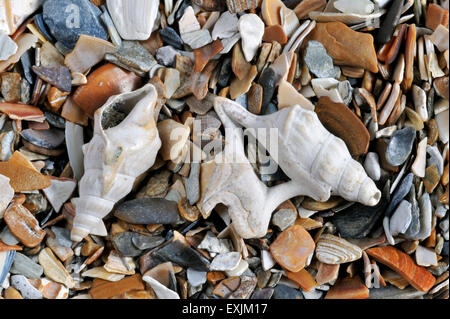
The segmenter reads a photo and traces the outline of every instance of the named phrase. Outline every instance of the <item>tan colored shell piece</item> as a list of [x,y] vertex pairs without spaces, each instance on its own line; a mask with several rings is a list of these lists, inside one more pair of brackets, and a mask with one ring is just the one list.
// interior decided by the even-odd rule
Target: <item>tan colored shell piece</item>
[[320,238],[317,244],[316,249],[316,256],[318,260],[324,263],[329,264],[340,264],[349,262],[357,260],[362,257],[362,250],[357,246],[339,237],[329,234],[323,234]]
[[94,136],[90,142],[83,146],[85,173],[79,184],[79,198],[71,199],[76,210],[71,237],[73,241],[80,241],[89,234],[106,236],[107,232],[102,220],[112,209],[117,201],[123,198],[132,190],[135,179],[149,169],[154,163],[161,144],[154,116],[157,94],[155,86],[148,84],[135,91],[111,97],[104,106],[97,110],[94,117]]

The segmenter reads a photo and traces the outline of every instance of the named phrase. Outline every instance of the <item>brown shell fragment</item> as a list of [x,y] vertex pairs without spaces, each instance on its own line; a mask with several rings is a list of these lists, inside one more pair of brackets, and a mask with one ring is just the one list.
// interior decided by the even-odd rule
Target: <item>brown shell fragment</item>
[[427,28],[434,30],[441,24],[446,27],[448,28],[449,24],[449,10],[445,9],[438,5],[433,3],[430,3],[427,9],[426,18],[426,20],[425,24]]
[[141,85],[141,78],[134,73],[123,69],[113,64],[108,63],[98,68],[87,76],[88,83],[79,87],[72,96],[73,100],[88,116],[93,117],[96,110],[102,106],[106,102],[108,98],[114,95],[135,90]]
[[256,83],[253,83],[250,88],[247,95],[248,97],[248,107],[249,111],[256,115],[260,113],[262,105],[263,91],[263,90],[262,86]]
[[373,37],[369,34],[354,31],[341,22],[330,22],[326,23],[317,23],[315,28],[308,37],[311,40],[315,40],[321,42],[326,49],[328,54],[332,57],[334,62],[341,65],[357,67],[361,67],[374,73],[378,73],[377,57],[375,50]]
[[280,25],[273,25],[265,28],[263,37],[263,41],[268,42],[276,41],[281,44],[286,44],[288,39],[283,29]]
[[356,115],[343,103],[335,103],[328,97],[321,97],[316,106],[315,110],[322,124],[333,134],[343,139],[349,149],[350,153],[354,156],[365,154],[368,150],[370,139],[370,135],[366,127]]
[[328,1],[324,0],[303,0],[293,9],[299,19],[302,19],[307,17],[310,12],[315,11],[322,11],[325,7]]
[[238,78],[233,79],[230,86],[230,95],[231,99],[235,99],[241,95],[247,93],[251,86],[251,85],[257,74],[257,69],[255,65],[253,65],[250,69],[246,76],[241,79],[236,79]]
[[45,231],[40,228],[37,220],[25,207],[20,204],[16,203],[11,207],[4,213],[4,218],[11,232],[15,237],[19,239],[22,244],[29,248],[35,247],[41,243],[45,236]]
[[203,100],[206,96],[208,92],[208,86],[211,75],[217,65],[218,61],[214,60],[210,60],[204,68],[202,72],[193,72],[189,80],[188,79],[188,84],[190,87],[192,92],[198,100]]
[[193,206],[189,205],[187,198],[183,197],[178,200],[178,209],[181,216],[187,220],[191,222],[192,222],[196,221],[200,217],[200,213],[199,209],[195,206]]
[[416,44],[416,28],[415,24],[411,24],[408,29],[405,46],[405,64],[404,79],[402,83],[402,89],[407,92],[411,87],[414,76],[413,72],[414,64],[414,55]]
[[195,64],[195,72],[201,72],[206,65],[210,60],[212,58],[217,54],[223,49],[222,41],[218,39],[207,45],[200,48],[194,50]]
[[126,293],[133,290],[144,290],[145,288],[144,284],[142,281],[141,275],[136,274],[125,278],[116,282],[111,282],[104,280],[95,278],[93,283],[92,288],[88,291],[92,298],[97,299],[107,299],[119,295]]
[[30,121],[43,122],[45,119],[44,113],[36,106],[22,104],[10,103],[0,102],[0,112],[7,114],[10,119],[15,120],[25,120]]

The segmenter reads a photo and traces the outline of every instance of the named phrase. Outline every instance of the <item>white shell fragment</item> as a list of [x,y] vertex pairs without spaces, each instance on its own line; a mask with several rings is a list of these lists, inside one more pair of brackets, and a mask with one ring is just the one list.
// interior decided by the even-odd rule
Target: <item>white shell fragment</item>
[[[96,111],[94,118],[94,138],[84,146],[84,159],[85,173],[79,184],[79,198],[72,199],[77,214],[74,219],[71,237],[73,241],[80,241],[89,234],[93,234],[106,237],[107,232],[101,219],[110,212],[116,203],[132,190],[135,179],[149,169],[154,163],[161,143],[156,126],[154,114],[157,96],[157,92],[153,85],[149,84],[136,91],[115,96],[109,99],[106,104]],[[127,116],[118,124],[108,120],[108,113],[113,106],[119,107]]]
[[190,32],[197,31],[201,29],[200,25],[195,15],[193,8],[189,5],[185,10],[183,15],[178,22],[180,34],[182,34]]
[[416,157],[411,167],[411,171],[417,176],[422,178],[425,176],[426,160],[427,141],[427,137],[426,137],[421,140],[417,147]]
[[238,26],[238,22],[239,20],[236,14],[233,14],[228,11],[223,12],[213,27],[211,35],[213,40],[220,39],[226,39],[230,38],[235,35],[239,31]]
[[159,1],[137,0],[129,0],[125,1],[121,0],[107,0],[107,7],[116,28],[122,38],[126,40],[146,40],[150,37],[158,12]]
[[238,24],[239,31],[242,39],[242,48],[246,61],[249,62],[253,59],[261,43],[264,32],[264,22],[255,14],[246,14],[240,17]]
[[209,31],[205,29],[201,29],[201,30],[194,31],[181,34],[181,39],[182,37],[183,42],[190,46],[193,49],[197,49],[202,47],[212,42],[212,39]]
[[165,286],[155,279],[147,275],[142,276],[142,280],[149,284],[155,293],[159,300],[160,299],[180,299],[179,295],[177,293],[170,289]]
[[9,35],[13,34],[22,23],[43,4],[44,0],[0,0],[0,31],[2,31]]
[[74,191],[77,184],[75,181],[68,179],[60,179],[52,178],[50,187],[43,190],[44,193],[52,206],[56,212],[59,212],[62,206],[71,196]]
[[318,98],[326,96],[330,98],[333,102],[338,103],[344,103],[344,102],[340,94],[338,87],[339,83],[340,82],[333,78],[316,78],[311,81],[312,87],[315,93]]
[[288,81],[282,80],[279,86],[278,91],[278,108],[281,109],[293,105],[298,105],[307,110],[314,111],[315,107],[313,103],[311,102],[295,89]]
[[426,99],[427,99],[425,91],[416,85],[412,85],[412,94],[415,107],[415,110],[419,115],[424,122],[428,120],[428,113],[426,103]]
[[416,249],[415,253],[416,261],[419,266],[429,267],[430,266],[437,266],[438,262],[437,261],[437,256],[435,251],[431,249],[419,245]]
[[0,220],[3,216],[3,214],[9,204],[13,198],[14,196],[14,191],[12,187],[11,187],[9,183],[10,179],[4,175],[0,174]]
[[102,61],[106,53],[111,53],[116,49],[115,45],[109,42],[102,39],[82,34],[77,41],[74,50],[70,54],[66,55],[65,60],[65,64],[72,72],[85,73],[87,70],[101,61]]
[[0,31],[0,61],[6,60],[10,58],[11,56],[17,52],[18,47],[16,43],[6,34],[2,31]]
[[334,2],[334,7],[340,11],[344,13],[351,13],[364,15],[371,14],[374,10],[374,5],[372,1],[368,0],[339,0]]
[[379,162],[379,157],[377,153],[373,152],[369,152],[366,156],[364,163],[364,167],[369,177],[373,179],[374,181],[378,181],[380,178],[381,174],[381,170]]
[[84,168],[83,161],[84,157],[83,153],[82,148],[84,141],[83,127],[73,123],[67,120],[65,127],[65,136],[67,151],[69,159],[70,166],[72,169],[75,178],[78,182],[81,179],[84,173]]
[[442,52],[449,49],[449,32],[448,28],[447,28],[441,24],[438,25],[438,26],[430,37],[430,41],[437,47],[440,52]]

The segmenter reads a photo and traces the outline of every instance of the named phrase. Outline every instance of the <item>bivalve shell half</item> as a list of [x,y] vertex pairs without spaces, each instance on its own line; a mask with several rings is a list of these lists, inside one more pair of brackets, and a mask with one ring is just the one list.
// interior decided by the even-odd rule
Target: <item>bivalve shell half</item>
[[324,263],[329,264],[340,264],[354,261],[360,259],[362,255],[362,250],[357,246],[339,237],[328,234],[323,234],[320,238],[317,244],[316,252],[316,256],[318,260]]

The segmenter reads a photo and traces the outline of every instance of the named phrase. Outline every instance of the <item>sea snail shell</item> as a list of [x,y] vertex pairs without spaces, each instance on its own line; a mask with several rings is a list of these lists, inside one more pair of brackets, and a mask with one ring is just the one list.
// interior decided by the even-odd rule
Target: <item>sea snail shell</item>
[[148,170],[154,163],[161,144],[154,116],[157,94],[156,90],[153,85],[149,84],[135,91],[111,97],[106,104],[96,111],[94,117],[94,135],[91,141],[83,147],[85,172],[79,184],[79,198],[71,199],[76,211],[71,236],[72,241],[80,241],[89,234],[106,236],[107,232],[102,220],[113,208],[116,203],[131,191],[136,177]]
[[[297,105],[291,106],[269,115],[263,116],[254,115],[235,102],[228,100],[224,111],[233,121],[247,128],[278,128],[278,156],[274,158],[287,176],[300,185],[307,189],[309,188],[313,195],[305,194],[319,201],[326,201],[331,194],[340,196],[349,201],[359,202],[367,206],[375,206],[381,198],[381,193],[365,171],[361,164],[352,158],[343,140],[333,135],[322,125],[315,112],[304,109]],[[271,154],[270,145],[264,145],[263,140],[259,140]],[[269,141],[268,136],[265,140]]]

